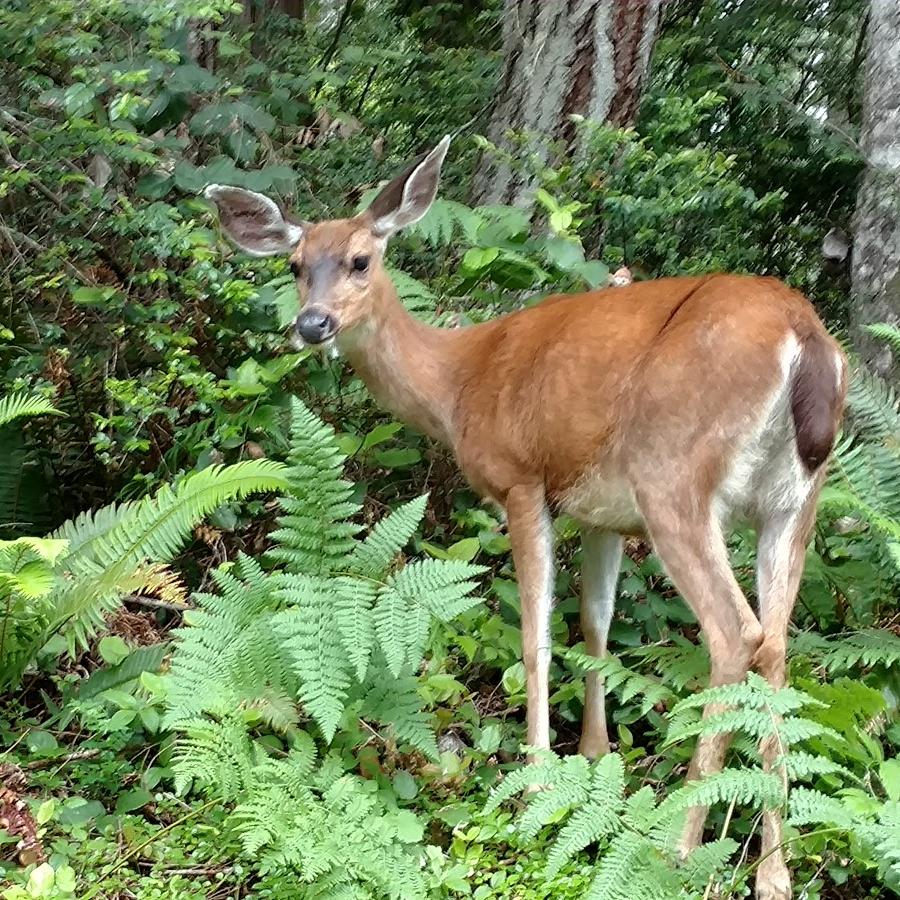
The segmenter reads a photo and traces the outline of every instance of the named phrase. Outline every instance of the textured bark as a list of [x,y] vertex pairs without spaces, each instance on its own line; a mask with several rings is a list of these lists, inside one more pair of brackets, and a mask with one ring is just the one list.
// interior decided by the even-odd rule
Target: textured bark
[[884,346],[871,340],[861,330],[865,324],[877,322],[900,324],[900,4],[895,0],[872,0],[870,11],[861,140],[867,167],[860,184],[855,218],[852,281],[854,303],[855,345],[865,360],[884,375],[899,364]]
[[[504,64],[496,102],[488,134],[493,143],[503,146],[505,133],[511,130],[560,141],[565,149],[572,149],[577,131],[570,117],[574,114],[622,126],[631,124],[635,119],[664,0],[506,0],[504,16]],[[523,177],[501,161],[484,158],[475,191],[484,202],[525,204],[530,199],[530,187]]]
[[294,18],[300,19],[304,19],[304,0],[277,0],[277,8],[283,13]]

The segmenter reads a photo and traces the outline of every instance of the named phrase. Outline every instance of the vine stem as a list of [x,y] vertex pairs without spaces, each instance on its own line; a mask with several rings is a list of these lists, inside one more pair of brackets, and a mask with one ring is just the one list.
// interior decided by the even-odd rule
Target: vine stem
[[126,853],[113,865],[100,875],[94,887],[80,897],[84,900],[89,900],[97,896],[102,887],[102,882],[121,868],[132,858],[158,839],[185,822],[199,815],[220,802],[219,798],[214,798],[195,808],[166,826],[146,840]]

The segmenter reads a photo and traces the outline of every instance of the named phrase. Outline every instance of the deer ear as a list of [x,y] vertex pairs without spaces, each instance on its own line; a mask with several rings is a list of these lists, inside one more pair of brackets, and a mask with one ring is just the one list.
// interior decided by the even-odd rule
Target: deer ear
[[259,257],[290,253],[302,237],[303,230],[300,225],[287,221],[276,203],[267,196],[251,191],[235,187],[213,184],[205,189],[204,196],[216,204],[222,226],[228,236],[239,248],[252,255]]
[[387,238],[398,230],[419,220],[425,215],[432,204],[437,192],[441,168],[449,146],[450,136],[446,135],[434,149],[414,162],[402,173],[384,187],[367,210],[371,230],[376,236]]

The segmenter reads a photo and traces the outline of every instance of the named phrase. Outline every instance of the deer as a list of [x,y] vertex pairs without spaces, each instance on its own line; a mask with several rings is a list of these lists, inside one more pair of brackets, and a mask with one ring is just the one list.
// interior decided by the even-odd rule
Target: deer
[[[561,294],[479,324],[443,329],[418,320],[403,307],[384,265],[385,245],[395,233],[421,219],[435,200],[449,135],[379,191],[367,209],[353,217],[310,223],[285,214],[271,197],[236,187],[212,184],[203,193],[217,208],[222,229],[237,247],[253,256],[286,255],[298,289],[297,337],[302,344],[332,348],[349,361],[378,403],[399,419],[449,447],[471,488],[504,511],[521,601],[522,654],[526,673],[526,735],[531,750],[550,749],[549,703],[550,627],[554,588],[553,515],[565,512],[579,523],[582,547],[580,624],[588,654],[605,656],[625,537],[647,538],[667,575],[696,617],[710,652],[712,686],[742,681],[752,668],[777,688],[785,685],[787,634],[827,463],[841,421],[847,388],[847,360],[805,297],[773,277],[724,274],[661,278],[574,294]],[[764,810],[756,893],[759,900],[788,900],[792,881],[781,847],[781,812]],[[745,597],[730,566],[725,537],[738,521],[750,524],[758,534],[757,615]],[[602,677],[587,673],[579,753],[593,758],[610,751]],[[730,735],[700,736],[686,776],[689,782],[722,770]],[[677,849],[686,857],[702,840],[707,809],[696,806],[687,812]],[[760,747],[765,766],[774,767],[781,751],[770,742]]]

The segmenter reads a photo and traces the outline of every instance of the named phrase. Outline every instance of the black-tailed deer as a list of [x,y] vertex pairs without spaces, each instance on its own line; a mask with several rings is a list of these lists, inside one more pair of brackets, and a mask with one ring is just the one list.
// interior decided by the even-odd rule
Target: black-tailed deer
[[[470,485],[505,509],[521,596],[523,649],[527,678],[527,740],[532,747],[549,748],[548,677],[554,573],[551,515],[563,510],[581,523],[583,537],[581,628],[590,654],[605,654],[624,535],[646,535],[702,627],[710,651],[713,685],[740,681],[753,666],[776,687],[784,684],[787,627],[801,576],[806,544],[845,396],[846,362],[806,298],[772,278],[722,275],[664,279],[580,294],[551,297],[532,307],[465,329],[435,329],[413,318],[401,304],[382,262],[386,243],[397,230],[422,218],[435,198],[448,138],[384,188],[366,211],[352,218],[313,223],[290,222],[271,199],[245,190],[213,184],[205,193],[218,207],[223,227],[237,245],[253,255],[288,254],[299,292],[298,335],[310,345],[333,341],[387,410],[450,446]],[[735,519],[750,521],[758,531],[758,617],[743,596],[729,565],[724,533]],[[756,895],[763,900],[790,898],[790,878],[780,848],[781,821],[776,810],[765,813]],[[602,681],[595,673],[587,677],[581,751],[591,757],[609,750]],[[700,739],[687,777],[701,778],[722,768],[729,738],[718,734]],[[686,852],[700,842],[706,810],[696,809],[688,817],[681,843]],[[775,747],[762,748],[767,766],[775,762]]]

